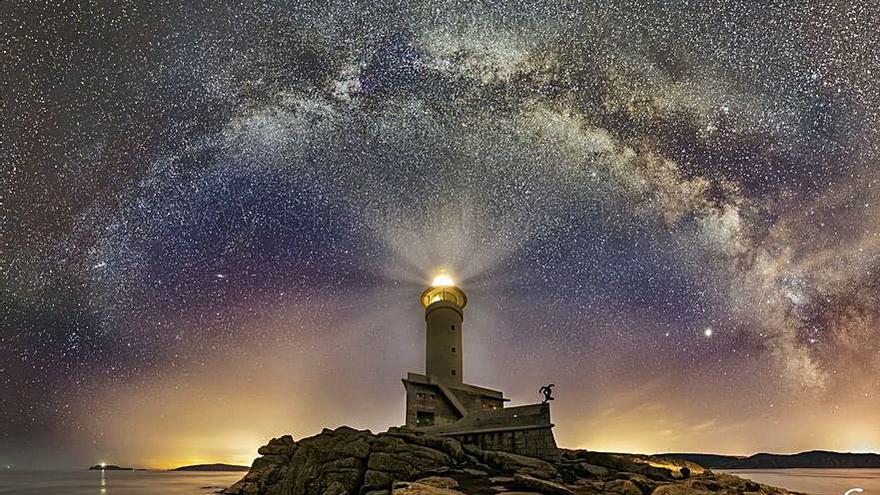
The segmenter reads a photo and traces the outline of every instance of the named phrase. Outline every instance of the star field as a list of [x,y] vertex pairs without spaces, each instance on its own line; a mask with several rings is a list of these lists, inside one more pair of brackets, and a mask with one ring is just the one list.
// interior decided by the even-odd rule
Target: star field
[[0,333],[0,464],[84,465],[102,460],[164,466],[191,460],[245,461],[268,435],[309,435],[329,422],[381,429],[402,421],[401,375],[421,366],[424,350],[418,294],[438,269],[448,269],[469,295],[465,333],[465,380],[507,390],[515,402],[532,400],[543,382],[559,385],[554,417],[561,445],[614,450],[747,452],[814,448],[880,450],[880,309],[880,149],[880,16],[875,4],[851,2],[409,2],[301,2],[163,4],[14,2],[0,7],[3,109],[0,127],[3,171]]

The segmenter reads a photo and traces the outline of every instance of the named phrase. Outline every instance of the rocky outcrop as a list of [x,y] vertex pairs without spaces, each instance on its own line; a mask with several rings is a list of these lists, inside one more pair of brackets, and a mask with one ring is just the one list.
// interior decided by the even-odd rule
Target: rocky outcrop
[[653,457],[560,449],[553,457],[541,459],[503,452],[482,450],[450,438],[423,434],[404,429],[394,429],[381,434],[341,427],[296,442],[289,435],[274,439],[257,451],[260,455],[242,480],[222,492],[227,495],[454,495],[469,494],[592,495],[596,494],[637,495],[733,494],[780,495],[790,492],[724,474],[716,474],[686,461]]

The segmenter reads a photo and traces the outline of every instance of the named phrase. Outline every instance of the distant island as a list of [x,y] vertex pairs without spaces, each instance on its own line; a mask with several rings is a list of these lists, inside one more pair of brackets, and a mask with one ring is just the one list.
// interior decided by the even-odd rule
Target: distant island
[[89,467],[89,470],[113,470],[132,471],[135,469],[131,467],[121,467],[117,465],[105,465],[100,464]]
[[872,453],[845,453],[815,450],[794,454],[778,454],[760,453],[745,457],[710,454],[688,453],[674,453],[658,454],[657,457],[671,458],[690,461],[707,468],[720,469],[775,469],[798,468],[880,468],[880,454]]
[[251,466],[225,464],[221,463],[215,463],[213,464],[202,464],[183,466],[170,470],[173,471],[226,471],[235,472],[248,471]]

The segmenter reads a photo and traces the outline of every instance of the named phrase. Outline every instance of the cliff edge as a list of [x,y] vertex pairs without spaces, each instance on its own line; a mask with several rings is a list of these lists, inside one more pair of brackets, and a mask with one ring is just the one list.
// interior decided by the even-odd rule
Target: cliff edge
[[326,429],[317,435],[297,441],[288,435],[272,440],[257,451],[260,455],[242,480],[221,493],[228,495],[492,495],[506,492],[510,495],[584,495],[605,494],[628,495],[678,495],[789,494],[786,490],[758,484],[735,476],[710,472],[691,462],[656,457],[560,449],[555,455],[542,459],[497,451],[485,450],[446,437],[424,434],[401,428],[394,428],[385,433],[376,434],[341,426],[334,430]]

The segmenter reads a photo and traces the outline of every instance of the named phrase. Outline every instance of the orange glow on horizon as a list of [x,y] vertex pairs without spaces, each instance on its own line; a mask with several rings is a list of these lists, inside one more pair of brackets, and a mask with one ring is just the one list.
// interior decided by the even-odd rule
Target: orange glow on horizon
[[[283,310],[250,322],[241,339],[212,355],[201,355],[204,365],[166,374],[162,379],[128,383],[126,387],[106,387],[94,401],[102,407],[78,410],[78,418],[85,428],[70,442],[91,446],[86,458],[137,468],[171,469],[186,465],[214,463],[249,465],[258,456],[257,449],[274,437],[290,434],[297,440],[343,425],[380,432],[404,422],[404,394],[398,378],[405,369],[418,369],[423,364],[421,321],[411,317],[415,304],[386,307],[387,300],[405,300],[411,292],[377,293],[363,304],[367,312],[355,318],[309,318],[315,306],[290,305]],[[493,346],[509,327],[504,314],[482,300],[473,311],[481,317],[468,322],[468,349],[475,356],[494,354],[492,359],[468,361],[473,382],[505,391],[515,405],[536,401],[536,385],[546,381],[546,359],[559,359],[560,372],[552,377],[561,386],[552,410],[557,442],[561,447],[644,454],[683,451],[746,455],[761,451],[786,453],[815,449],[850,451],[876,450],[880,440],[880,415],[873,396],[821,410],[822,401],[807,398],[797,407],[751,403],[750,410],[737,409],[724,402],[701,402],[688,399],[713,394],[713,382],[694,381],[683,388],[677,379],[658,378],[647,381],[629,375],[613,353],[591,362],[571,361],[565,353],[518,354],[519,349]],[[391,349],[395,346],[413,349],[389,359],[387,354],[363,349]],[[335,329],[333,344],[325,341],[327,327]],[[320,306],[329,307],[342,303],[330,299]],[[613,375],[606,370],[623,370]]]

